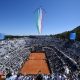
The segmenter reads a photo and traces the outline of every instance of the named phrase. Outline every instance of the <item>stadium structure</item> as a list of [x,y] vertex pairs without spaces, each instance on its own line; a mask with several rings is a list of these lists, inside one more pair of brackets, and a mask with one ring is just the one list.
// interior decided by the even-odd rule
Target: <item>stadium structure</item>
[[31,79],[38,80],[75,80],[73,79],[78,80],[80,79],[80,45],[79,47],[80,43],[79,41],[72,42],[74,43],[68,42],[67,38],[65,41],[62,39],[52,36],[29,36],[25,37],[19,38],[8,39],[0,41],[0,72],[1,78],[0,80],[5,78],[5,80],[33,80]]

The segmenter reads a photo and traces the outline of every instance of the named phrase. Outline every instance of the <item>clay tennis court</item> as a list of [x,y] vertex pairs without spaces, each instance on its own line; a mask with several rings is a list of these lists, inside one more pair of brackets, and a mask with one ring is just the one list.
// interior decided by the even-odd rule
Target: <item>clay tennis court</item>
[[41,53],[43,52],[39,53],[31,53],[28,60],[25,62],[20,72],[24,75],[33,74],[50,74],[47,62],[46,63],[46,58],[45,53]]

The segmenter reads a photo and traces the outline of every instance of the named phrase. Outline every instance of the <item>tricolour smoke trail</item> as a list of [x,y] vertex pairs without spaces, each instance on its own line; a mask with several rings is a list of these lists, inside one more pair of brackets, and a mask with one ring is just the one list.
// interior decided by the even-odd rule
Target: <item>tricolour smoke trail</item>
[[42,17],[43,19],[42,9],[40,7],[38,10],[38,21],[37,26],[38,24],[38,30],[41,35],[42,29]]

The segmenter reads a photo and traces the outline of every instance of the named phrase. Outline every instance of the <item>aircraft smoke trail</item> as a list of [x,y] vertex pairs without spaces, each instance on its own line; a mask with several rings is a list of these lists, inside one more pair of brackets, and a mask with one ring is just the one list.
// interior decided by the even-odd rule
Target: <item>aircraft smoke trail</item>
[[41,35],[42,29],[42,20],[43,16],[42,9],[40,7],[38,10],[38,21],[37,26],[38,24],[38,30]]

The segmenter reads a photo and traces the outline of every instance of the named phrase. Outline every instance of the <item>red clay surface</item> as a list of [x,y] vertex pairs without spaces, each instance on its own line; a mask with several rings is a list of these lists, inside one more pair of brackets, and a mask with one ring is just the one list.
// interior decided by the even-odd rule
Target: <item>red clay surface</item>
[[30,60],[33,60],[31,59],[36,60],[41,60],[46,59],[45,54],[43,53],[31,53],[29,57]]
[[29,57],[28,61],[26,61],[22,68],[20,72],[24,75],[33,74],[50,74],[48,66],[46,62],[46,58],[44,53],[31,53]]

